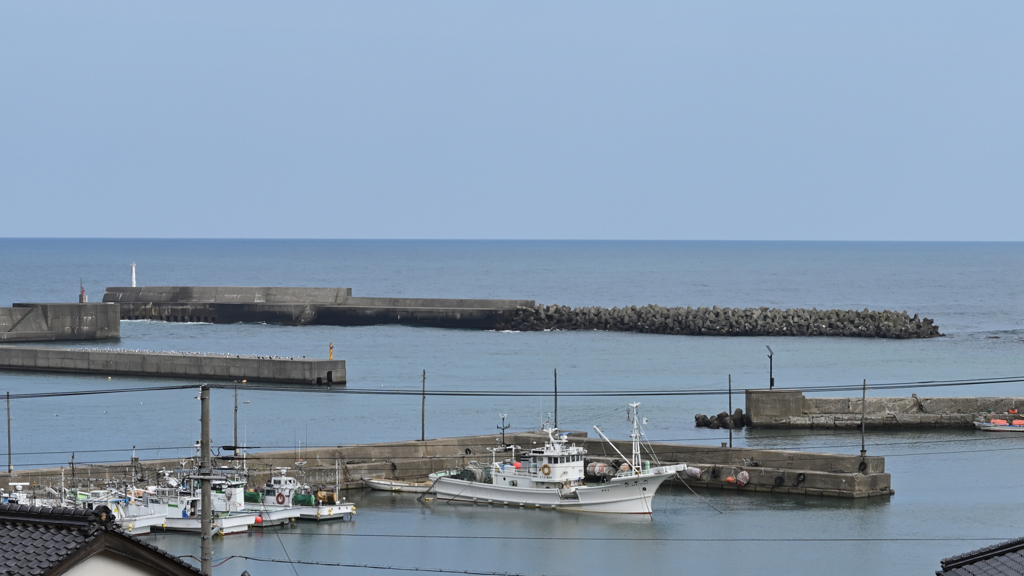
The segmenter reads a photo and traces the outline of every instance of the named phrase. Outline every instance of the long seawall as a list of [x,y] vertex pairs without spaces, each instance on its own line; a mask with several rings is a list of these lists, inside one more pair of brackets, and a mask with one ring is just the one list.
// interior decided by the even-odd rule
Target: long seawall
[[[885,457],[818,453],[794,451],[652,443],[646,446],[662,463],[686,463],[702,470],[699,478],[686,477],[687,486],[719,490],[736,490],[742,492],[850,498],[887,497],[893,494],[890,474],[885,472]],[[305,463],[295,474],[311,484],[334,485],[338,480],[342,489],[363,488],[361,478],[387,478],[403,480],[424,480],[432,472],[464,466],[473,461],[490,462],[490,449],[496,448],[495,435],[488,435],[302,449]],[[297,455],[294,450],[250,454],[247,466],[251,484],[261,486],[278,467],[295,467]],[[88,461],[80,461],[76,468],[78,486],[101,485],[111,481],[118,483],[131,463],[89,465]],[[14,481],[31,482],[38,487],[60,484],[61,469],[26,469],[9,476],[0,471],[0,483]],[[589,454],[586,460],[618,463],[614,450],[598,438],[588,438],[586,432],[572,432],[569,440],[585,446]],[[157,483],[160,469],[181,467],[178,459],[142,461],[133,475]],[[537,432],[507,434],[507,443],[525,447],[544,442],[547,437]],[[750,475],[750,482],[742,487],[728,480],[744,470]],[[631,441],[617,440],[613,443],[620,452],[630,453]],[[498,459],[512,457],[511,452],[498,451]],[[214,464],[238,464],[237,460],[224,460]]]
[[942,336],[931,318],[922,319],[916,314],[911,317],[908,312],[856,310],[781,309],[775,308],[666,307],[650,304],[642,307],[630,306],[621,308],[585,307],[572,308],[567,306],[538,304],[530,307],[520,307],[510,319],[501,325],[501,329],[524,331],[551,330],[600,330],[685,335],[752,336],[837,336],[906,339]]
[[0,346],[0,370],[59,372],[86,374],[184,378],[208,380],[245,380],[252,382],[317,385],[346,384],[346,368],[344,360],[329,360],[294,358],[259,357],[219,354],[165,352],[146,352],[96,349],[92,350],[47,348],[16,346]]
[[1021,417],[1010,411],[1024,410],[1024,397],[946,397],[924,398],[915,394],[910,397],[868,397],[864,403],[861,398],[807,398],[798,390],[746,390],[746,410],[751,426],[769,428],[860,428],[863,410],[865,428],[887,429],[954,428],[974,428],[974,424],[992,417],[1013,420]]
[[120,318],[128,320],[144,319],[175,322],[210,322],[215,323],[260,322],[291,325],[319,324],[348,326],[357,325],[398,324],[435,327],[530,331],[553,330],[596,330],[688,335],[765,336],[839,336],[907,339],[942,336],[931,319],[894,311],[748,308],[634,306],[620,308],[582,307],[537,304],[531,300],[395,298],[354,297],[350,288],[300,288],[158,286],[154,287],[107,287],[103,302],[120,303]]
[[0,308],[0,342],[16,342],[113,339],[120,337],[120,319],[119,308],[116,304],[106,303],[16,303],[11,307]]
[[214,323],[261,322],[289,325],[333,325],[348,326],[390,324],[455,328],[492,329],[511,317],[518,307],[535,305],[532,300],[402,298],[352,297],[352,288],[239,287],[158,286],[154,287],[107,287],[103,301],[120,304],[120,318],[127,320],[143,319],[174,322],[209,322]]

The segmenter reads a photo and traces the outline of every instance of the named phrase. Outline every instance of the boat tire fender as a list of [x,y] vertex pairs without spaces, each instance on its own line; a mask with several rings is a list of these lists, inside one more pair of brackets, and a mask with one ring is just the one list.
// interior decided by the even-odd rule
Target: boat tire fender
[[863,473],[867,468],[867,464],[866,461],[862,461],[858,466],[858,470]]

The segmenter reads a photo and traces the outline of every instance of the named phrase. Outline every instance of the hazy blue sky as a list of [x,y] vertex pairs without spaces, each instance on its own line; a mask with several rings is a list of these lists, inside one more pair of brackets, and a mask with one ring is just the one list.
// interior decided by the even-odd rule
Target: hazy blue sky
[[815,2],[255,2],[2,2],[0,16],[0,236],[955,240],[1024,240],[1024,2]]

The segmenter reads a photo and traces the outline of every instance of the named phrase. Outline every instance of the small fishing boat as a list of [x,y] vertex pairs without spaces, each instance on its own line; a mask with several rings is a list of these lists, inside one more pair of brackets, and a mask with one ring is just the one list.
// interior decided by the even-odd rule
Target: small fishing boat
[[[184,493],[176,494],[165,488],[157,489],[158,499],[166,510],[164,521],[160,526],[153,526],[153,529],[197,533],[201,532],[200,503],[200,497],[190,493]],[[256,524],[258,514],[247,512],[229,512],[213,511],[213,530],[215,534],[225,535],[248,532],[250,526]],[[157,506],[157,513],[162,512],[161,508]]]
[[262,493],[262,505],[269,507],[289,508],[298,513],[298,518],[305,520],[319,521],[334,520],[351,520],[352,516],[356,513],[354,505],[338,497],[337,493],[319,490],[315,492],[292,477],[286,475],[288,468],[279,468],[279,473],[271,478],[266,484]]
[[[103,505],[108,507],[113,514],[116,522],[121,526],[122,530],[134,535],[148,535],[153,527],[162,526],[166,514],[157,512],[153,505],[159,505],[159,501],[153,492],[140,489],[132,488],[123,493],[112,490],[91,490],[88,494],[78,493],[78,503],[88,508],[93,508]],[[87,496],[84,500],[80,496]]]
[[500,449],[492,450],[491,466],[472,465],[462,470],[458,476],[437,477],[429,491],[442,501],[499,505],[586,512],[619,513],[652,515],[652,500],[657,489],[666,480],[687,469],[685,464],[650,467],[650,461],[641,460],[641,441],[644,436],[638,411],[639,403],[632,403],[629,414],[632,424],[632,459],[624,457],[598,427],[593,428],[626,461],[611,477],[596,483],[584,483],[584,448],[568,442],[567,434],[560,434],[551,426],[544,428],[549,437],[542,448],[535,448],[523,454],[520,462],[515,460],[514,446],[511,460],[497,462],[496,454]]
[[[153,497],[147,499],[147,506],[155,512],[164,516],[163,524],[151,528],[165,530],[197,533],[201,532],[201,482],[193,477],[197,470],[184,468],[174,472],[164,471],[164,486],[147,488]],[[223,480],[219,479],[214,481],[211,490],[213,529],[214,534],[226,535],[248,532],[249,528],[261,521],[258,513],[241,510],[239,504],[243,499],[244,484],[225,476]]]
[[362,480],[365,486],[374,490],[396,492],[425,493],[432,486],[432,482],[412,482],[374,478],[363,478]]
[[443,476],[449,476],[457,473],[459,471],[451,470],[436,472],[429,475],[429,480],[425,482],[415,482],[395,480],[391,480],[379,478],[362,478],[364,485],[373,490],[396,492],[421,493],[427,492],[431,487],[436,479]]
[[1024,420],[1018,419],[1010,420],[993,418],[986,422],[975,422],[975,427],[980,430],[991,432],[999,432],[1024,433]]

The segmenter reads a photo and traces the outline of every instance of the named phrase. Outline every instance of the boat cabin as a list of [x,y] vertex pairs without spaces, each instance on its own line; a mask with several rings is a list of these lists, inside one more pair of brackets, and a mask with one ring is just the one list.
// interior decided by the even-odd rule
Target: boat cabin
[[501,486],[543,488],[552,489],[582,485],[584,477],[585,465],[584,461],[585,451],[583,447],[568,443],[566,434],[557,434],[556,428],[547,428],[549,439],[542,447],[534,448],[522,454],[520,461],[516,462],[514,453],[511,461],[493,462],[491,472],[492,484]]

